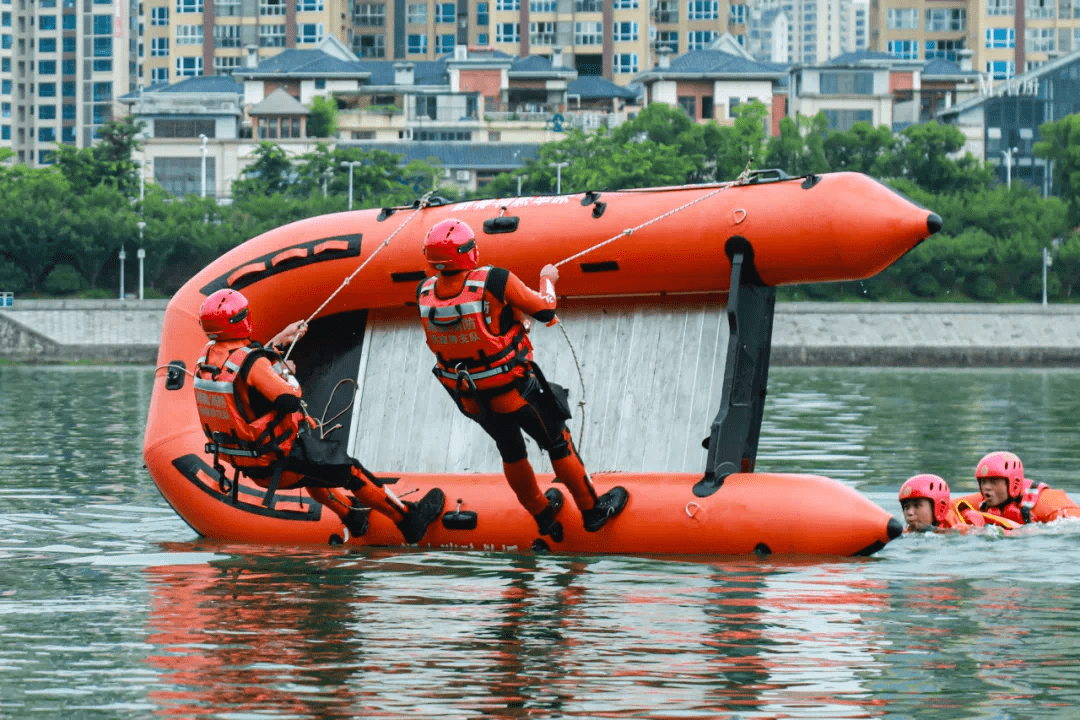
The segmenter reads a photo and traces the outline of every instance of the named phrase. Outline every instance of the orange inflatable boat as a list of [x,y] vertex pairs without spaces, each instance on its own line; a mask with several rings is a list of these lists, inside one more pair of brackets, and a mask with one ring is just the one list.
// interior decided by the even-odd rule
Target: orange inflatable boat
[[[544,263],[560,264],[559,312],[572,352],[567,355],[552,328],[533,329],[538,361],[548,377],[574,389],[574,368],[591,400],[570,423],[600,493],[617,483],[630,491],[626,509],[597,533],[585,533],[572,502],[559,514],[566,533],[556,552],[710,555],[754,553],[854,555],[873,553],[901,532],[901,523],[854,489],[826,477],[754,471],[767,385],[775,286],[872,277],[940,228],[941,218],[866,176],[847,172],[794,178],[768,170],[730,184],[446,203],[437,198],[405,207],[341,213],[299,221],[249,240],[209,265],[175,295],[167,309],[144,445],[145,464],[167,501],[198,534],[212,538],[281,544],[338,542],[396,546],[404,542],[396,528],[374,512],[365,535],[350,538],[337,517],[297,490],[278,491],[267,504],[263,490],[244,479],[232,490],[214,472],[195,408],[190,372],[206,341],[197,318],[204,297],[221,288],[241,289],[250,302],[256,340],[264,342],[293,320],[311,319],[309,331],[292,352],[307,404],[348,440],[349,450],[403,498],[439,486],[448,498],[443,518],[431,525],[420,546],[496,550],[528,550],[537,536],[534,520],[519,505],[499,469],[492,442],[457,413],[428,370],[432,362],[417,317],[415,288],[427,271],[421,249],[426,230],[442,219],[457,217],[475,229],[482,263],[507,267],[532,285]],[[553,481],[552,473],[537,472],[542,486]]]

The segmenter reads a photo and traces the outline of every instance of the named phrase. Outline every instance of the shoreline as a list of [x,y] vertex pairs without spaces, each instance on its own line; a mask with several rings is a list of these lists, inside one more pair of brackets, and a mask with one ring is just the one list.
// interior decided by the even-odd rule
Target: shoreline
[[[772,366],[901,367],[1080,367],[1080,305],[922,303],[861,303],[785,302],[776,304],[771,362]],[[7,364],[155,364],[168,299],[142,300],[16,300],[13,306],[0,308],[0,362]]]

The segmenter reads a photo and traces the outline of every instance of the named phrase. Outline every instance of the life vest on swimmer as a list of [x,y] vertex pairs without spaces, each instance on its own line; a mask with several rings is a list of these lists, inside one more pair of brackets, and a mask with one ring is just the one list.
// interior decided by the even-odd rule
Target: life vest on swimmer
[[[247,375],[255,361],[264,357],[270,360],[276,372],[282,372],[284,368],[277,353],[266,349],[256,343],[234,349],[220,368],[206,364],[213,343],[209,343],[198,361],[193,384],[200,421],[208,440],[205,451],[226,457],[236,469],[267,467],[288,454],[297,433],[302,413],[275,410],[270,401],[256,389],[247,384]],[[239,392],[241,385],[246,386],[249,408],[245,407]]]
[[437,276],[428,277],[419,287],[417,296],[420,316],[428,345],[439,361],[432,371],[442,383],[451,389],[458,387],[460,371],[464,371],[478,390],[502,387],[524,376],[532,357],[532,347],[519,313],[512,307],[501,302],[485,289],[491,265],[469,271],[459,294],[449,298],[439,298],[435,292]]
[[1047,522],[1068,517],[1080,517],[1080,508],[1063,490],[1051,488],[1043,482],[1036,486],[1034,485],[1024,492],[1019,502],[1011,501],[1002,508],[988,508],[983,504],[980,508],[983,512],[1008,519],[1018,524],[1025,524],[1033,522]]
[[954,502],[954,506],[958,515],[968,527],[980,527],[993,526],[1008,530],[1016,528],[1019,524],[1001,516],[982,511],[965,497]]

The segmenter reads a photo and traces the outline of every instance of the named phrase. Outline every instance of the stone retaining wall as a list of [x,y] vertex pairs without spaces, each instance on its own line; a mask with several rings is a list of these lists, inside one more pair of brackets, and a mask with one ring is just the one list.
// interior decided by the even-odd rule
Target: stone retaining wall
[[[945,303],[806,303],[778,303],[774,323],[772,362],[776,365],[901,366],[1035,366],[1080,367],[1080,305],[988,305]],[[155,362],[167,300],[16,300],[12,306],[0,308],[0,358],[23,362]]]

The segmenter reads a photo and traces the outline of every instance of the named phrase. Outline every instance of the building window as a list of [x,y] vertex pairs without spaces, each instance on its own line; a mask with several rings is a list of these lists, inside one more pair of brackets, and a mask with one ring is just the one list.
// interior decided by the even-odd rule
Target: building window
[[556,0],[530,0],[529,5],[529,9],[530,13],[550,13],[557,12],[557,4]]
[[73,126],[69,126],[62,128],[62,142],[71,144],[75,143],[76,139],[76,128]]
[[297,0],[297,12],[322,12],[324,8],[323,0]]
[[151,38],[151,44],[150,57],[167,57],[169,54],[169,38]]
[[622,9],[638,9],[639,5],[638,0],[613,0],[613,5],[615,10]]
[[1025,28],[1025,52],[1054,52],[1056,47],[1056,30],[1053,28],[1029,28]]
[[1015,0],[987,0],[987,6],[986,13],[990,16],[1011,16],[1015,14]]
[[488,131],[488,142],[501,142],[501,131]]
[[62,51],[66,53],[72,53],[76,52],[76,38],[72,37],[64,37],[62,40]]
[[696,96],[679,96],[677,100],[679,107],[692,119],[697,119],[696,112]]
[[887,28],[891,30],[917,30],[919,21],[919,10],[916,8],[889,8],[887,11]]
[[11,108],[12,106],[10,102],[4,102],[0,104],[0,116],[5,117],[11,117]]
[[262,47],[285,47],[286,29],[284,24],[278,25],[259,25],[259,45]]
[[994,80],[1003,80],[1012,78],[1015,73],[1015,63],[1012,61],[988,61],[986,64],[986,72],[991,75]]
[[151,26],[168,26],[169,9],[166,7],[156,7],[151,9],[150,13],[151,17]]
[[0,26],[7,27],[12,27],[11,19],[12,15],[11,12],[4,12],[0,14]]
[[62,30],[77,30],[77,17],[73,14],[64,14],[62,20]]
[[489,24],[488,2],[477,3],[476,9],[477,15],[477,25],[485,26]]
[[164,157],[157,157],[154,161],[154,178],[156,183],[167,192],[175,196],[182,196],[200,194],[202,190],[203,180],[200,176],[205,161],[206,172],[205,184],[208,193],[214,193],[213,186],[215,175],[215,158],[187,157],[176,158]]
[[0,139],[6,140],[10,140],[11,136],[11,125],[4,125],[0,127]]
[[95,37],[93,40],[93,53],[94,57],[112,57],[112,37]]
[[887,42],[887,54],[899,59],[918,59],[918,41],[914,40],[898,40]]
[[38,131],[38,138],[39,142],[54,142],[56,138],[56,131],[54,127],[40,127]]
[[176,25],[176,45],[201,45],[203,42],[203,25],[200,24],[196,25]]
[[819,91],[821,95],[873,95],[873,73],[868,71],[822,71],[819,78]]
[[729,21],[732,24],[745,24],[746,14],[746,5],[740,4],[734,4],[730,6]]
[[359,26],[372,27],[385,27],[386,7],[384,3],[358,3],[354,15],[354,24]]
[[613,40],[617,42],[620,41],[634,41],[638,40],[638,23],[635,21],[628,21],[624,22],[617,22],[613,23]]
[[634,73],[638,72],[638,53],[615,53],[613,56],[613,72],[619,74]]
[[434,130],[414,130],[413,135],[413,139],[417,141],[459,142],[472,140],[472,131]]
[[76,82],[62,82],[61,88],[62,96],[66,98],[74,98],[76,95]]
[[966,30],[966,9],[958,8],[959,9],[937,8],[925,10],[925,32],[954,32]]
[[111,82],[97,82],[92,85],[93,99],[96,102],[101,102],[108,101],[113,99],[113,87]]
[[688,0],[689,20],[719,19],[718,0]]
[[1056,0],[1026,0],[1025,5],[1025,19],[1054,19],[1056,15]]
[[39,119],[48,120],[56,119],[56,105],[43,105],[38,105],[38,115]]
[[442,34],[437,39],[437,45],[436,52],[439,54],[453,53],[454,49],[456,36],[453,34]]
[[870,110],[823,110],[828,122],[828,127],[830,130],[847,131],[856,123],[863,123],[872,124],[873,120],[873,112]]
[[939,58],[955,62],[958,58],[958,51],[964,49],[965,43],[965,39],[959,39],[955,40],[940,40],[926,41],[925,46],[926,53],[924,58],[928,60]]
[[520,23],[496,23],[496,42],[503,43],[516,43],[520,41]]
[[212,120],[186,119],[155,119],[153,123],[154,138],[197,138],[201,135],[205,135],[209,138],[215,138],[216,123]]
[[496,0],[496,9],[499,11],[516,11],[520,9],[520,0]]
[[687,51],[706,49],[717,37],[717,31],[705,30],[707,31],[689,31],[687,35],[688,39]]
[[41,38],[38,42],[38,48],[39,52],[46,53],[56,52],[56,38]]
[[287,10],[286,0],[259,0],[259,12],[260,16],[282,16],[286,14]]
[[354,50],[358,56],[370,58],[380,58],[385,57],[385,35],[356,35],[354,38]]
[[322,41],[324,32],[324,25],[320,23],[302,23],[297,25],[297,44],[315,44]]
[[52,60],[46,61],[38,61],[38,67],[37,71],[39,75],[56,75],[56,61]]
[[214,4],[216,17],[234,17],[241,15],[241,5],[240,0],[215,0]]
[[203,59],[200,55],[196,57],[177,57],[175,61],[176,77],[194,77],[203,75]]
[[714,111],[713,98],[709,96],[703,96],[701,99],[701,119],[713,119],[714,115]]
[[478,33],[477,37],[477,41],[480,46],[487,46],[489,43],[489,33]]
[[38,93],[39,97],[56,97],[56,83],[52,82],[46,83],[38,83]]
[[112,16],[105,14],[92,15],[92,31],[94,35],[107,35],[111,34],[112,26]]
[[575,22],[575,45],[599,45],[603,43],[603,31],[601,22]]
[[241,47],[241,28],[237,25],[215,25],[214,30],[214,34],[215,46],[221,48],[237,48]]
[[603,12],[603,7],[602,0],[575,0],[575,12]]
[[407,22],[410,24],[427,24],[427,4],[412,3],[407,5]]
[[12,90],[12,81],[9,79],[3,79],[0,83],[0,94],[6,95],[10,95]]
[[678,54],[679,50],[678,39],[678,32],[670,30],[662,30],[657,32],[656,48],[666,47],[674,54]]
[[1013,48],[1015,45],[1015,28],[988,28],[985,33],[986,41],[986,48]]
[[529,27],[529,39],[530,45],[555,45],[555,22],[530,22]]
[[107,59],[94,59],[92,66],[92,70],[95,72],[112,72],[112,61]]
[[67,103],[62,105],[62,119],[67,120],[72,120],[76,119],[76,104]]
[[178,13],[203,13],[203,0],[177,0],[176,11]]
[[456,22],[455,4],[451,3],[437,3],[435,6],[435,23],[447,23],[452,24]]
[[419,54],[426,53],[427,49],[427,34],[411,34],[407,36],[407,43],[406,52],[410,54]]
[[225,57],[215,56],[213,60],[214,70],[215,75],[231,75],[232,71],[242,66],[242,58],[237,56],[229,57]]
[[168,83],[168,68],[160,67],[158,68],[151,68],[150,73],[150,77],[151,83]]
[[41,15],[38,20],[38,27],[42,30],[56,30],[57,26],[56,15]]

